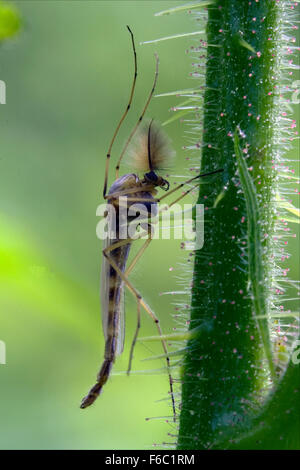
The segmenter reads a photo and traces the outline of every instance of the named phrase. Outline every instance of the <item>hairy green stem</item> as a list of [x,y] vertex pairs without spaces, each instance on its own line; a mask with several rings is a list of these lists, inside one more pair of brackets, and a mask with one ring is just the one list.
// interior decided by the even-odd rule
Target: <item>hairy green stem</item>
[[[190,329],[200,332],[188,341],[182,376],[182,406],[178,444],[179,449],[227,448],[234,444],[242,433],[252,432],[254,420],[271,390],[270,376],[274,379],[274,371],[268,321],[271,299],[273,260],[273,237],[275,210],[272,202],[276,184],[276,172],[273,165],[276,109],[275,88],[278,78],[278,37],[280,28],[281,6],[273,0],[256,1],[222,0],[208,6],[207,39],[206,83],[204,98],[204,130],[202,140],[201,172],[224,167],[224,172],[200,187],[198,203],[205,203],[205,246],[195,253]],[[240,130],[240,138],[234,147],[233,137],[237,126]]]

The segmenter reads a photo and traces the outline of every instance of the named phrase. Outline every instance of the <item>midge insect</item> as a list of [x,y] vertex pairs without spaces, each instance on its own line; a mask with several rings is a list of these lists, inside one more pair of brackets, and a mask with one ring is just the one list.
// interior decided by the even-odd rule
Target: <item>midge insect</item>
[[[104,181],[103,197],[107,200],[108,206],[112,204],[116,215],[116,226],[112,231],[112,220],[108,209],[106,214],[108,231],[109,236],[104,240],[101,287],[102,322],[105,339],[104,361],[98,374],[96,383],[82,401],[81,408],[86,408],[95,402],[108,378],[117,355],[122,353],[124,344],[124,306],[123,297],[125,285],[135,297],[137,302],[137,325],[131,346],[127,374],[131,369],[134,347],[136,343],[141,323],[141,308],[145,311],[155,323],[163,347],[168,374],[174,421],[176,420],[176,412],[169,356],[158,318],[129,279],[129,275],[136,264],[141,257],[152,240],[152,227],[149,213],[158,214],[158,203],[172,193],[204,176],[212,175],[224,170],[217,170],[191,178],[169,191],[169,182],[157,173],[164,168],[171,153],[168,139],[153,120],[143,125],[142,121],[154,92],[158,76],[159,57],[155,54],[156,64],[154,82],[138,121],[129,136],[115,167],[116,179],[107,193],[108,174],[112,147],[121,126],[131,106],[137,78],[137,61],[134,37],[131,29],[127,26],[131,37],[134,60],[134,76],[128,104],[114,132],[107,154]],[[134,204],[143,204],[143,214],[145,221],[141,226],[140,238],[147,234],[147,239],[139,250],[130,264],[126,267],[131,246],[136,238],[121,239],[119,234],[124,223],[129,223],[133,217],[128,215],[125,221],[121,220],[119,215],[125,196],[128,209]],[[144,175],[141,179],[136,174],[132,173],[119,177],[119,170],[122,159],[133,137],[135,141],[131,145],[131,152],[134,158],[133,164],[137,170],[143,171]],[[197,184],[188,189],[169,205],[170,207],[196,188]],[[165,195],[157,197],[157,187],[166,191]]]

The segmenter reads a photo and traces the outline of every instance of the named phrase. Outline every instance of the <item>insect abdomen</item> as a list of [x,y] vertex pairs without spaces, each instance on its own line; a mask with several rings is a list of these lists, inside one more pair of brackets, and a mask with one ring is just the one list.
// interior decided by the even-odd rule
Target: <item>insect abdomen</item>
[[[113,361],[116,355],[121,353],[123,349],[123,342],[124,338],[123,329],[123,322],[124,322],[122,306],[121,304],[122,300],[122,295],[124,287],[121,278],[113,267],[109,264],[108,271],[108,280],[105,293],[107,310],[106,315],[105,324],[103,324],[104,332],[106,340],[105,347],[105,358]],[[124,272],[130,248],[130,244],[128,244],[109,252],[109,255],[113,260],[121,271]]]

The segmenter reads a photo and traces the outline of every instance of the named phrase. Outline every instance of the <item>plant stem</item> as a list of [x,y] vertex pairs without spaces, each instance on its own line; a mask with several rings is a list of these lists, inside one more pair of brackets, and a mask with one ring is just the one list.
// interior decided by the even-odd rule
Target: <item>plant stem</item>
[[[200,449],[228,447],[238,434],[251,429],[253,419],[270,389],[270,374],[274,377],[268,319],[273,264],[272,255],[272,235],[275,219],[272,195],[276,185],[276,173],[272,167],[275,111],[274,81],[277,71],[278,33],[281,7],[273,0],[253,1],[222,0],[208,7],[207,40],[206,89],[204,97],[204,127],[201,172],[224,167],[224,172],[200,186],[198,203],[205,203],[205,246],[195,254],[190,329],[200,328],[199,334],[189,340],[182,376],[182,405],[178,449]],[[232,138],[238,126],[240,130],[239,144],[242,148],[239,170],[237,174],[237,157]],[[251,179],[250,191],[246,191],[242,182],[241,163]]]

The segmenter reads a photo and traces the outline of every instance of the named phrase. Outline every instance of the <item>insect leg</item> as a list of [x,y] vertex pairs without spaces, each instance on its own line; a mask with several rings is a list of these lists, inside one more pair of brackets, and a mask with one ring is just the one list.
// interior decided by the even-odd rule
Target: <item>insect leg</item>
[[106,160],[105,174],[104,181],[103,196],[106,195],[108,179],[109,167],[109,163],[111,154],[111,150],[116,137],[121,126],[131,106],[132,101],[136,83],[137,75],[137,59],[135,46],[133,33],[132,32],[128,25],[127,28],[131,36],[133,52],[134,56],[134,77],[130,95],[128,104],[117,126],[113,136],[107,153]]
[[156,85],[158,76],[158,70],[159,60],[157,54],[155,54],[156,64],[155,76],[152,88],[149,95],[143,110],[140,116],[127,141],[122,151],[116,166],[116,179],[118,179],[119,175],[119,170],[121,161],[127,149],[130,142],[142,120],[150,102],[155,90]]
[[202,177],[210,176],[211,175],[225,171],[223,169],[219,169],[213,171],[198,175],[192,178],[191,178],[180,184],[175,188],[167,192],[166,193],[166,194],[159,198],[159,202],[163,200],[164,198],[177,191],[187,184],[188,184]]
[[[156,325],[158,332],[159,336],[162,337],[162,330],[160,326],[159,320],[155,314],[147,304],[142,297],[138,291],[127,277],[123,271],[119,268],[113,259],[108,253],[116,248],[115,244],[113,244],[103,250],[103,254],[107,260],[117,273],[120,277],[128,289],[131,291],[145,311],[152,319]],[[161,341],[166,358],[170,389],[170,393],[172,402],[173,413],[174,423],[176,420],[176,412],[174,395],[173,386],[173,381],[170,370],[170,362],[169,358],[166,344],[165,340],[161,337]],[[117,243],[120,247],[120,243],[125,244],[130,243],[135,240],[127,239]]]
[[129,359],[128,367],[127,371],[127,375],[129,375],[131,368],[132,361],[133,357],[133,353],[134,349],[137,339],[139,331],[141,324],[140,318],[141,316],[141,306],[140,299],[137,299],[137,325],[133,340],[131,345]]
[[[103,198],[105,199],[118,198],[122,196],[127,196],[128,194],[132,194],[137,193],[140,188],[136,187],[132,188],[130,188],[125,190],[119,191],[117,191],[113,193],[108,194]],[[145,191],[149,191],[153,190],[153,185],[148,185],[150,186],[145,186],[142,188],[143,192]],[[144,199],[138,198],[139,202],[141,199],[141,201]]]
[[[187,180],[171,190],[167,192],[162,196],[158,198],[157,197],[150,201],[149,202],[153,201],[160,202],[166,197],[182,188],[184,186],[194,181],[199,178],[209,176],[223,171],[223,169],[219,169],[208,173],[198,175],[194,177]],[[121,191],[120,191],[107,195],[104,196],[105,199],[116,198],[117,198],[124,195],[125,196],[129,194],[136,193],[138,190],[138,188],[131,188]],[[129,201],[134,201],[139,202],[148,201],[148,200],[140,198],[132,198],[130,199],[128,198]],[[152,184],[151,186],[145,186],[143,187],[143,191],[149,191],[153,189],[153,188]]]
[[192,186],[189,190],[185,191],[182,195],[177,198],[172,202],[165,207],[165,209],[163,208],[159,211],[160,213],[164,210],[168,209],[169,208],[173,205],[180,201],[183,198],[188,194],[199,187],[198,183],[197,185]]
[[126,268],[125,275],[128,277],[134,267],[149,245],[152,240],[152,238],[148,238],[145,242],[132,261],[127,269]]
[[[125,271],[125,276],[127,276],[127,278],[129,274],[132,270],[149,245],[152,240],[152,236],[151,227],[152,226],[148,225],[148,235],[149,237],[140,249],[132,261],[130,265]],[[137,325],[133,340],[131,346],[128,366],[127,373],[129,375],[131,368],[132,361],[134,348],[137,340],[138,334],[140,327],[140,301],[138,298],[137,303]]]

